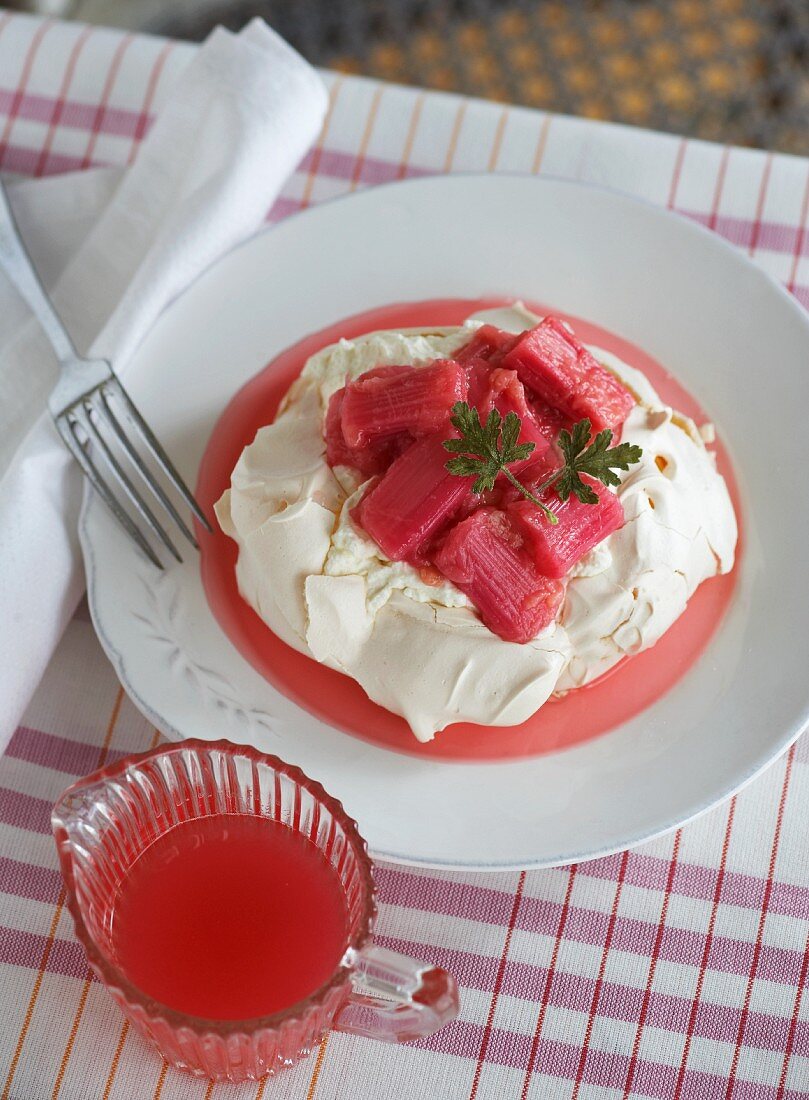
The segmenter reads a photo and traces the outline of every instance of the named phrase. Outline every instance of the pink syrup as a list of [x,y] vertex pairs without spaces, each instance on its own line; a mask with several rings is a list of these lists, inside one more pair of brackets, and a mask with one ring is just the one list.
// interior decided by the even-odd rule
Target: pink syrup
[[[377,745],[422,757],[451,760],[507,760],[557,751],[592,739],[638,715],[676,685],[706,648],[732,600],[738,567],[729,575],[713,578],[698,588],[683,615],[653,648],[623,661],[598,681],[550,702],[520,726],[491,727],[465,723],[451,724],[429,744],[418,744],[405,721],[371,701],[355,681],[300,654],[276,637],[239,595],[235,578],[236,544],[217,529],[212,536],[198,529],[202,549],[201,574],[209,604],[222,629],[240,652],[276,688],[311,713],[339,729]],[[261,427],[271,422],[284,394],[310,355],[343,337],[352,338],[374,330],[455,325],[479,310],[509,303],[509,299],[491,298],[478,300],[450,299],[394,304],[354,315],[307,337],[280,354],[234,396],[216,424],[202,460],[196,495],[207,514],[227,486],[239,455]],[[701,423],[709,419],[693,396],[645,351],[607,330],[576,317],[542,305],[529,304],[540,315],[551,313],[570,321],[580,341],[607,349],[644,373],[666,403]],[[718,469],[726,479],[738,518],[742,518],[739,497],[728,453],[719,439],[715,446]]]
[[143,851],[122,880],[113,910],[112,937],[117,963],[133,983],[150,997],[176,1010],[213,1020],[246,1019],[272,1014],[303,1000],[328,981],[339,965],[349,937],[344,889],[334,868],[310,839],[277,820],[252,815],[220,813],[183,821],[160,836]]

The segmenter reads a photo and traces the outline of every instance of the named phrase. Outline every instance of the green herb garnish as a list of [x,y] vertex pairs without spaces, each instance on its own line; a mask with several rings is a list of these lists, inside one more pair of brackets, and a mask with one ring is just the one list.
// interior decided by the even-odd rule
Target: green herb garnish
[[[480,493],[493,489],[496,479],[501,472],[519,492],[539,508],[550,523],[556,524],[559,520],[539,498],[519,481],[508,467],[513,463],[528,458],[535,449],[534,442],[518,443],[521,421],[513,411],[503,419],[497,409],[491,409],[485,424],[481,423],[478,411],[465,402],[458,402],[452,408],[451,422],[460,434],[459,438],[445,439],[443,446],[455,455],[446,464],[446,469],[454,475],[465,477],[474,476],[473,492]],[[621,480],[614,471],[627,469],[641,458],[642,448],[626,442],[611,448],[612,431],[608,429],[599,432],[589,444],[591,424],[588,418],[574,424],[572,431],[562,430],[557,443],[565,462],[537,487],[537,494],[555,484],[558,495],[565,502],[572,493],[583,503],[598,504],[598,496],[580,477],[584,473],[609,486],[618,486]]]
[[642,448],[626,442],[610,448],[613,435],[611,430],[605,429],[598,433],[588,447],[591,428],[590,420],[585,418],[574,425],[571,433],[563,429],[557,441],[566,463],[540,488],[556,483],[556,491],[562,500],[566,501],[572,492],[582,503],[596,504],[599,500],[593,489],[581,480],[580,474],[584,473],[609,486],[620,486],[620,479],[613,470],[628,470],[630,465],[638,462],[642,456]]

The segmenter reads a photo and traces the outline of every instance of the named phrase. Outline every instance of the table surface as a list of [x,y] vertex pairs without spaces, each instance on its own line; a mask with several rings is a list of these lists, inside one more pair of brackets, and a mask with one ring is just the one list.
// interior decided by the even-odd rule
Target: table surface
[[[635,1096],[685,1100],[791,1100],[809,1096],[809,742],[804,738],[738,797],[673,835],[610,858],[567,868],[528,873],[446,874],[380,865],[378,941],[452,969],[463,989],[460,1018],[430,1040],[399,1048],[332,1033],[309,1059],[278,1077],[249,1087],[218,1086],[172,1071],[127,1025],[100,985],[90,976],[67,915],[49,827],[50,804],[71,779],[119,756],[155,744],[159,735],[125,698],[99,646],[85,607],[76,615],[0,767],[0,1100],[64,1099],[265,1100],[428,1098],[590,1100]],[[809,161],[707,143],[327,74],[332,100],[322,135],[267,216],[273,220],[345,192],[413,175],[479,170],[550,174],[614,187],[692,217],[732,241],[809,306]],[[129,161],[194,50],[187,45],[0,12],[0,171],[34,176]]]

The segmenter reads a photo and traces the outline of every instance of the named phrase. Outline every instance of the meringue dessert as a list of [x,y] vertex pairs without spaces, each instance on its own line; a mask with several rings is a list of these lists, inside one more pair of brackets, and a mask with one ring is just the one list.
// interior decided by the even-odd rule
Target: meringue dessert
[[459,327],[376,332],[328,346],[309,358],[275,417],[243,451],[215,511],[222,529],[238,546],[237,578],[240,594],[270,629],[291,647],[356,680],[372,700],[405,719],[420,742],[456,721],[503,727],[522,723],[553,697],[593,682],[623,659],[653,646],[680,616],[700,583],[733,568],[738,528],[729,492],[708,446],[712,432],[665,405],[643,373],[598,347],[583,347],[564,321],[537,316],[518,304],[477,313]]

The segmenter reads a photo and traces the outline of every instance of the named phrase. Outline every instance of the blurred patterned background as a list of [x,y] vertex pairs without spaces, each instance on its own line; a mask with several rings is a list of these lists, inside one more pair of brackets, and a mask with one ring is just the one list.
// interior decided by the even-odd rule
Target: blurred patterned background
[[809,0],[17,0],[22,3],[65,3],[78,18],[200,40],[218,21],[234,29],[256,14],[263,17],[313,62],[354,73],[456,91],[589,117],[605,118],[724,141],[809,154]]

